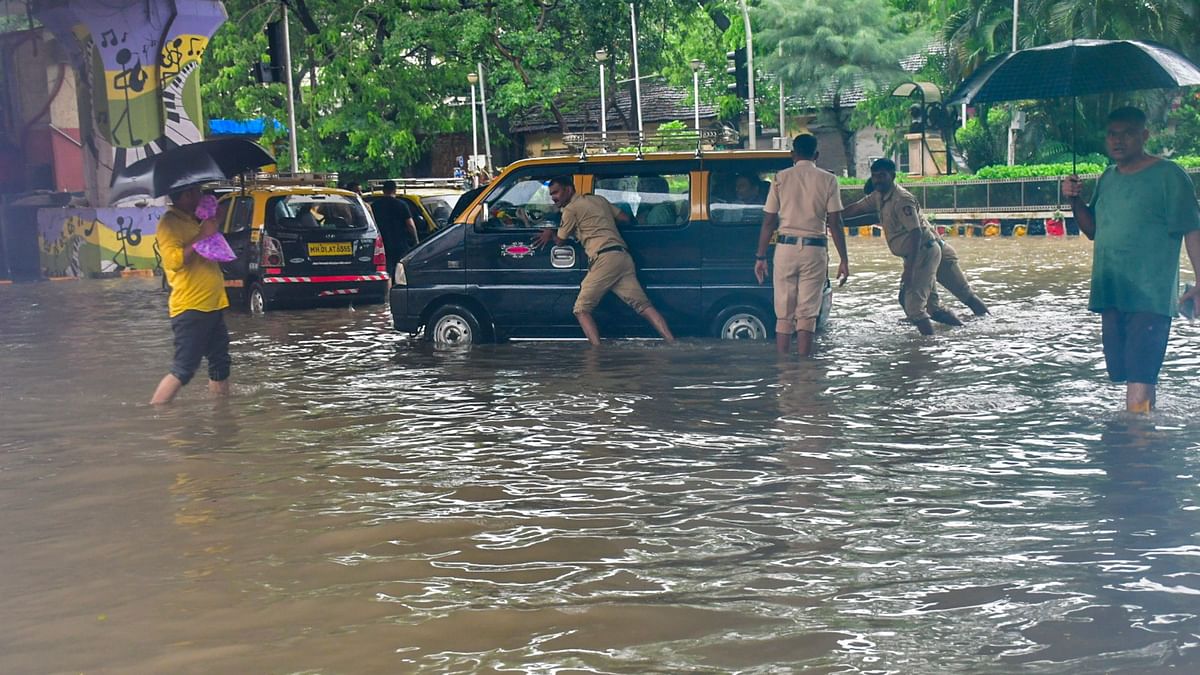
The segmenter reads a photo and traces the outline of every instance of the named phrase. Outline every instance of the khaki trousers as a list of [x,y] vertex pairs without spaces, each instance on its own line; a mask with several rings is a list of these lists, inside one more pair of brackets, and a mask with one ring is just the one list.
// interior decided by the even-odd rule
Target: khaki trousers
[[976,297],[960,267],[957,255],[953,247],[930,232],[924,232],[925,239],[912,259],[904,262],[910,269],[909,284],[905,287],[904,308],[907,318],[914,322],[930,319],[930,314],[941,309],[935,284],[940,284],[965,304]]
[[802,244],[777,244],[775,248],[773,278],[775,314],[777,318],[776,333],[791,334],[797,331],[815,332],[821,306],[822,296],[828,273],[828,252],[826,246],[811,246]]

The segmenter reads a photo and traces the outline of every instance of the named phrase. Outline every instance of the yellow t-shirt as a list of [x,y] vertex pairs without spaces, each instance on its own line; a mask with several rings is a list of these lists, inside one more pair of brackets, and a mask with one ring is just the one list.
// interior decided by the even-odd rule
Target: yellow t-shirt
[[156,237],[166,279],[171,288],[168,306],[170,317],[174,317],[187,310],[212,311],[223,309],[229,306],[224,286],[224,278],[219,264],[195,254],[185,264],[184,249],[198,238],[201,228],[200,222],[191,215],[172,207],[161,218],[157,227]]

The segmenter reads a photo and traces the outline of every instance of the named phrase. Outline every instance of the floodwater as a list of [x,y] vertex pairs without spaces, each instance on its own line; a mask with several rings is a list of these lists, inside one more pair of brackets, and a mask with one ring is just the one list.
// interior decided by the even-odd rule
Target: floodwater
[[171,356],[164,296],[153,279],[0,286],[0,673],[979,673],[1196,672],[1200,667],[1200,420],[1200,323],[1177,322],[1160,388],[1159,411],[1146,421],[1123,415],[1123,390],[1105,381],[1096,319],[1085,311],[1089,249],[1085,240],[954,240],[966,269],[995,315],[924,339],[904,324],[894,298],[899,268],[880,240],[850,239],[853,281],[836,294],[834,319],[814,362],[779,361],[766,343],[625,341],[590,350],[583,342],[524,342],[445,352],[393,333],[383,305],[231,316],[236,385],[230,401],[210,400],[199,379],[165,410],[144,405]]

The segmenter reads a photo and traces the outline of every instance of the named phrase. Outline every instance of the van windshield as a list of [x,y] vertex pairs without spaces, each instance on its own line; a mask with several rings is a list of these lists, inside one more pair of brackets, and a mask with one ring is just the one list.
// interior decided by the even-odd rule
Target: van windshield
[[298,230],[325,229],[344,230],[369,228],[372,224],[369,216],[359,201],[342,195],[312,194],[270,198],[267,205],[267,225],[285,229]]

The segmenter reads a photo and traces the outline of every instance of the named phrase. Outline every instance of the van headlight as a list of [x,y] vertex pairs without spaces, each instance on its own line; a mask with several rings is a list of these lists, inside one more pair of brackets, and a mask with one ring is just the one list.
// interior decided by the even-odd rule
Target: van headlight
[[406,286],[407,282],[405,268],[403,262],[397,262],[394,274],[394,285],[399,286]]

